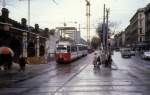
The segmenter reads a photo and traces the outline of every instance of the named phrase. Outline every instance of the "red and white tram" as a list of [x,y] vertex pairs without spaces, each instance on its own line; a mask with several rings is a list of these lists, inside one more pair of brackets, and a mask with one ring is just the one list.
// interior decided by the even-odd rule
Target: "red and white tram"
[[61,62],[66,63],[70,62],[71,61],[80,57],[85,56],[88,54],[87,47],[87,45],[79,44],[72,44],[68,42],[59,42],[56,47],[55,57],[56,61],[56,62],[61,63]]

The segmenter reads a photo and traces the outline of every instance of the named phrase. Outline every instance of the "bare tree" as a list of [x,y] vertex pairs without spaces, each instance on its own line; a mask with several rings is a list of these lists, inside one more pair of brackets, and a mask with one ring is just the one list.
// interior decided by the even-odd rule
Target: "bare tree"
[[121,22],[109,22],[109,27],[111,28],[109,28],[112,34],[116,34],[117,33],[117,29],[121,26]]

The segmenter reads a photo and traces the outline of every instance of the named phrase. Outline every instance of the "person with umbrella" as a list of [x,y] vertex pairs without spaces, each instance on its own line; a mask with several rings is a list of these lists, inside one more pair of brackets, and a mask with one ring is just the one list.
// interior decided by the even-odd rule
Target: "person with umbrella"
[[7,70],[11,69],[12,64],[13,60],[14,53],[12,49],[8,47],[3,46],[1,47],[0,48],[0,65],[2,66],[3,65],[5,70]]

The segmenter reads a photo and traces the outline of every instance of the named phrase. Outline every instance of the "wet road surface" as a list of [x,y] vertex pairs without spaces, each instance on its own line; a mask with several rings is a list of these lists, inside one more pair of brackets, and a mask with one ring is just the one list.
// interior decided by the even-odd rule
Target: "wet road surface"
[[72,64],[58,64],[54,63],[51,65],[55,68],[43,74],[25,81],[15,84],[6,88],[0,89],[0,95],[150,95],[150,61],[146,61],[142,60],[138,57],[126,58],[121,58],[120,54],[119,52],[115,52],[113,56],[114,64],[113,62],[112,68],[105,68],[102,66],[99,68],[93,68],[92,62],[93,54],[91,54],[76,61],[71,63]]

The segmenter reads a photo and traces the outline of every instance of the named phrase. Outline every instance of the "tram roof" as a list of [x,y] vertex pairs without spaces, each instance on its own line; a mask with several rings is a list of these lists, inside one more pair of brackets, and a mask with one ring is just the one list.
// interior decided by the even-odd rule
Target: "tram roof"
[[77,28],[75,27],[56,27],[56,29],[63,30],[77,30]]

